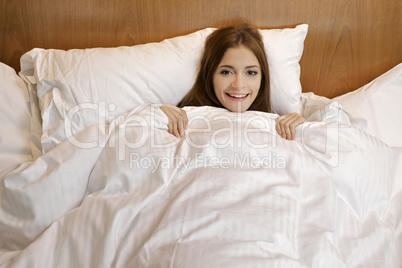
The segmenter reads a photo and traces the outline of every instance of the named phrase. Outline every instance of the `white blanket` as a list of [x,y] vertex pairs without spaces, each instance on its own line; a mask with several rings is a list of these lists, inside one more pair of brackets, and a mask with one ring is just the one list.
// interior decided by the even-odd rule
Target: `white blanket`
[[402,267],[402,149],[391,148],[357,128],[350,126],[336,110],[326,108],[321,111],[321,122],[308,122],[298,127],[295,141],[282,140],[274,130],[275,115],[257,112],[231,113],[219,108],[203,107],[187,107],[190,126],[184,138],[179,139],[166,132],[167,119],[157,107],[147,106],[138,108],[123,117],[117,118],[111,126],[92,126],[77,134],[33,162],[10,169],[2,174],[0,224],[0,267]]

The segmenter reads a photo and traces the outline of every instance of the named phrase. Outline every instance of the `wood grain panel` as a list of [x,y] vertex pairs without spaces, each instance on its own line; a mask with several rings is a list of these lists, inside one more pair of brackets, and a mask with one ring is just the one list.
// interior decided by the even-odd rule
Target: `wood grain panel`
[[355,89],[365,84],[402,61],[402,1],[398,0],[297,0],[252,0],[248,1],[240,0],[151,0],[71,0],[67,1],[53,0],[0,0],[0,27],[2,35],[0,41],[0,60],[18,70],[20,56],[34,47],[67,49],[74,48],[108,47],[139,44],[161,40],[175,36],[185,34],[210,26],[215,27],[245,21],[253,23],[260,27],[269,28],[292,26],[302,23],[309,23],[309,30],[301,63],[302,72],[301,80],[304,91],[312,91],[317,94],[332,97]]

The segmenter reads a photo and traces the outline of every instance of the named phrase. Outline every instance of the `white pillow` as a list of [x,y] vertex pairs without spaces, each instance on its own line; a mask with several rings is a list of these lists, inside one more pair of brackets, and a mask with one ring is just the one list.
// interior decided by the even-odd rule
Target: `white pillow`
[[301,24],[292,29],[283,29],[261,30],[268,60],[270,76],[271,96],[271,108],[272,112],[282,115],[294,112],[301,114],[302,110],[301,96],[302,90],[300,82],[300,67],[299,62],[303,52],[305,38],[307,34],[308,26],[307,24]]
[[[144,103],[164,103],[177,104],[190,89],[195,78],[205,39],[214,29],[208,28],[188,35],[165,40],[159,43],[152,43],[128,47],[83,49],[77,49],[68,51],[49,49],[34,49],[23,55],[21,59],[21,73],[27,77],[34,76],[37,84],[37,92],[43,124],[42,146],[43,152],[47,152],[57,144],[88,126],[98,123],[108,124],[116,116]],[[303,50],[303,43],[307,33],[308,25],[302,24],[293,29],[271,30],[261,30],[266,46],[270,70],[272,106],[272,110],[281,114],[291,112],[301,112],[301,93],[299,60]]]
[[21,163],[33,160],[30,133],[30,105],[27,87],[23,80],[16,74],[14,69],[0,62],[0,137],[0,173]]
[[333,99],[338,101],[345,111],[355,118],[364,118],[367,122],[367,132],[391,146],[396,147],[402,147],[402,139],[401,135],[402,131],[402,63],[401,63],[366,85],[354,91]]

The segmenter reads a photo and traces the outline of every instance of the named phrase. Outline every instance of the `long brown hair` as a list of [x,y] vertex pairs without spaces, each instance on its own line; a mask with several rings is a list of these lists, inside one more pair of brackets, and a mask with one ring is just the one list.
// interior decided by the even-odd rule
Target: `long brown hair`
[[248,110],[253,110],[266,112],[270,112],[269,88],[269,72],[267,59],[262,38],[257,28],[248,24],[239,24],[241,25],[223,27],[216,30],[207,37],[196,80],[192,88],[182,100],[178,103],[177,107],[192,106],[208,106],[223,107],[215,94],[213,84],[213,76],[227,49],[243,45],[252,51],[258,60],[262,71],[261,83],[258,95]]

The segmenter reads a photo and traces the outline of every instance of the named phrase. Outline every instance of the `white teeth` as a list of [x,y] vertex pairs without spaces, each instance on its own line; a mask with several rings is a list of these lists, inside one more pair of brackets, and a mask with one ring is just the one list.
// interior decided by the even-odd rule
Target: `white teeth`
[[230,97],[239,98],[243,98],[247,96],[249,94],[241,95],[233,95],[228,93],[228,94]]

